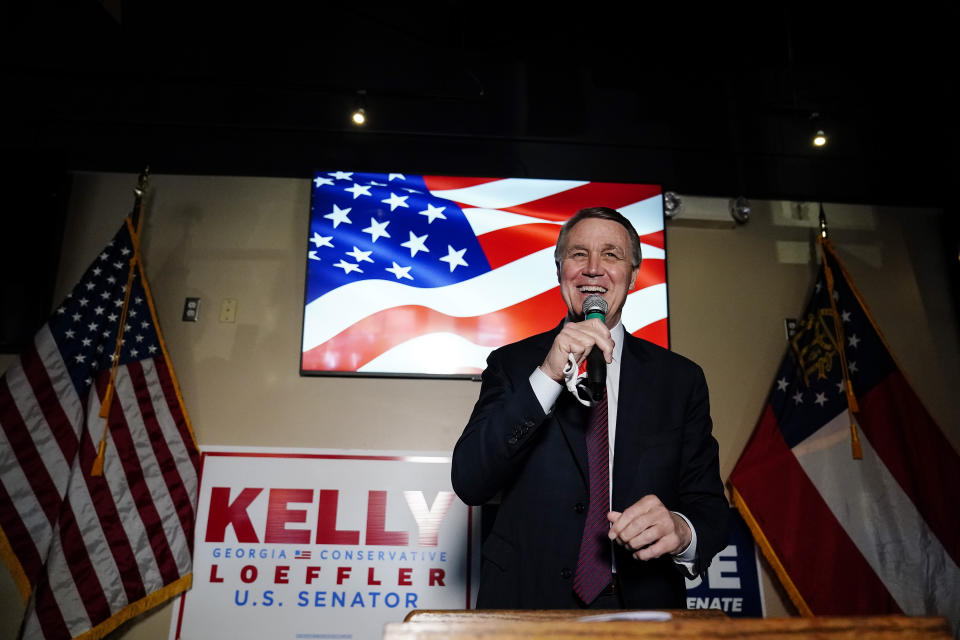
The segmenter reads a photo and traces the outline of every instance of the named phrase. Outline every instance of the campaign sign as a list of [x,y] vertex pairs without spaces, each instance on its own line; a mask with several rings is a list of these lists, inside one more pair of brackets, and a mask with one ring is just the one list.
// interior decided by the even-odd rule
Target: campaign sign
[[759,563],[754,543],[748,528],[736,509],[731,508],[729,544],[713,560],[705,575],[692,580],[687,579],[687,609],[721,609],[730,617],[763,617],[765,609],[759,579]]
[[309,638],[380,639],[384,623],[400,621],[413,609],[470,609],[476,593],[475,534],[472,513],[451,490],[449,456],[402,453],[205,447],[203,453],[194,550],[193,588],[177,601],[169,638],[200,639]]

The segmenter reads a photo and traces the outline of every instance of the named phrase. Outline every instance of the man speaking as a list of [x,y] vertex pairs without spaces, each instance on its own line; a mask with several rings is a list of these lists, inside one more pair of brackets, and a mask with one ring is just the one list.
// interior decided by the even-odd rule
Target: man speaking
[[627,333],[620,321],[622,306],[639,273],[641,257],[638,235],[629,221],[614,209],[595,207],[578,211],[560,230],[555,256],[561,293],[568,315],[556,329],[495,350],[488,359],[477,404],[453,452],[452,481],[457,495],[470,506],[501,498],[496,518],[482,546],[483,560],[477,608],[684,608],[685,576],[701,574],[727,543],[728,508],[718,471],[718,446],[712,435],[707,388],[703,372],[695,363]]

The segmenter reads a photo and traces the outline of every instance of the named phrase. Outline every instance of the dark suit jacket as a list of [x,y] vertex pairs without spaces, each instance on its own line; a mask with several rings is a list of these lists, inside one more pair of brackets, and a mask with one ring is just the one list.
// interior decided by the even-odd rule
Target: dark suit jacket
[[[577,608],[572,588],[588,498],[585,434],[588,410],[564,390],[550,415],[545,415],[528,381],[530,374],[541,364],[559,328],[498,349],[488,359],[479,398],[453,454],[452,481],[457,495],[469,505],[484,504],[499,495],[501,501],[494,524],[482,545],[483,560],[478,608]],[[698,560],[693,573],[703,573],[713,556],[727,545],[728,506],[719,476],[717,443],[712,436],[707,387],[701,368],[685,358],[626,333],[622,354],[613,473],[612,509],[621,511],[649,493],[657,496],[668,509],[682,513],[692,522],[698,537]],[[617,579],[627,608],[685,608],[684,575],[669,556],[641,563],[616,546]]]

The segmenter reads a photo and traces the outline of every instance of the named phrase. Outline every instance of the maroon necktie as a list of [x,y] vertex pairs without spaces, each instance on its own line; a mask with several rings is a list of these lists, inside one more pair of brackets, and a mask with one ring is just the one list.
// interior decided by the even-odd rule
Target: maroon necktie
[[609,510],[609,447],[607,397],[605,393],[594,405],[591,412],[589,428],[586,438],[590,496],[574,581],[574,591],[583,602],[589,605],[610,584],[611,576],[610,542],[608,537],[609,525],[606,515]]

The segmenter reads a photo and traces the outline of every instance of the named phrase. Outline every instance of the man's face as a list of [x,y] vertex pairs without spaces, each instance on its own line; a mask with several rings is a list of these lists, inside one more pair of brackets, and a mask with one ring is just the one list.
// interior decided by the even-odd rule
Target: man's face
[[626,228],[611,220],[586,218],[575,225],[569,232],[558,272],[561,295],[567,307],[569,318],[582,318],[582,303],[591,294],[601,295],[609,305],[605,323],[611,328],[618,324],[627,293],[633,286],[640,268],[633,268],[631,261],[630,240]]

